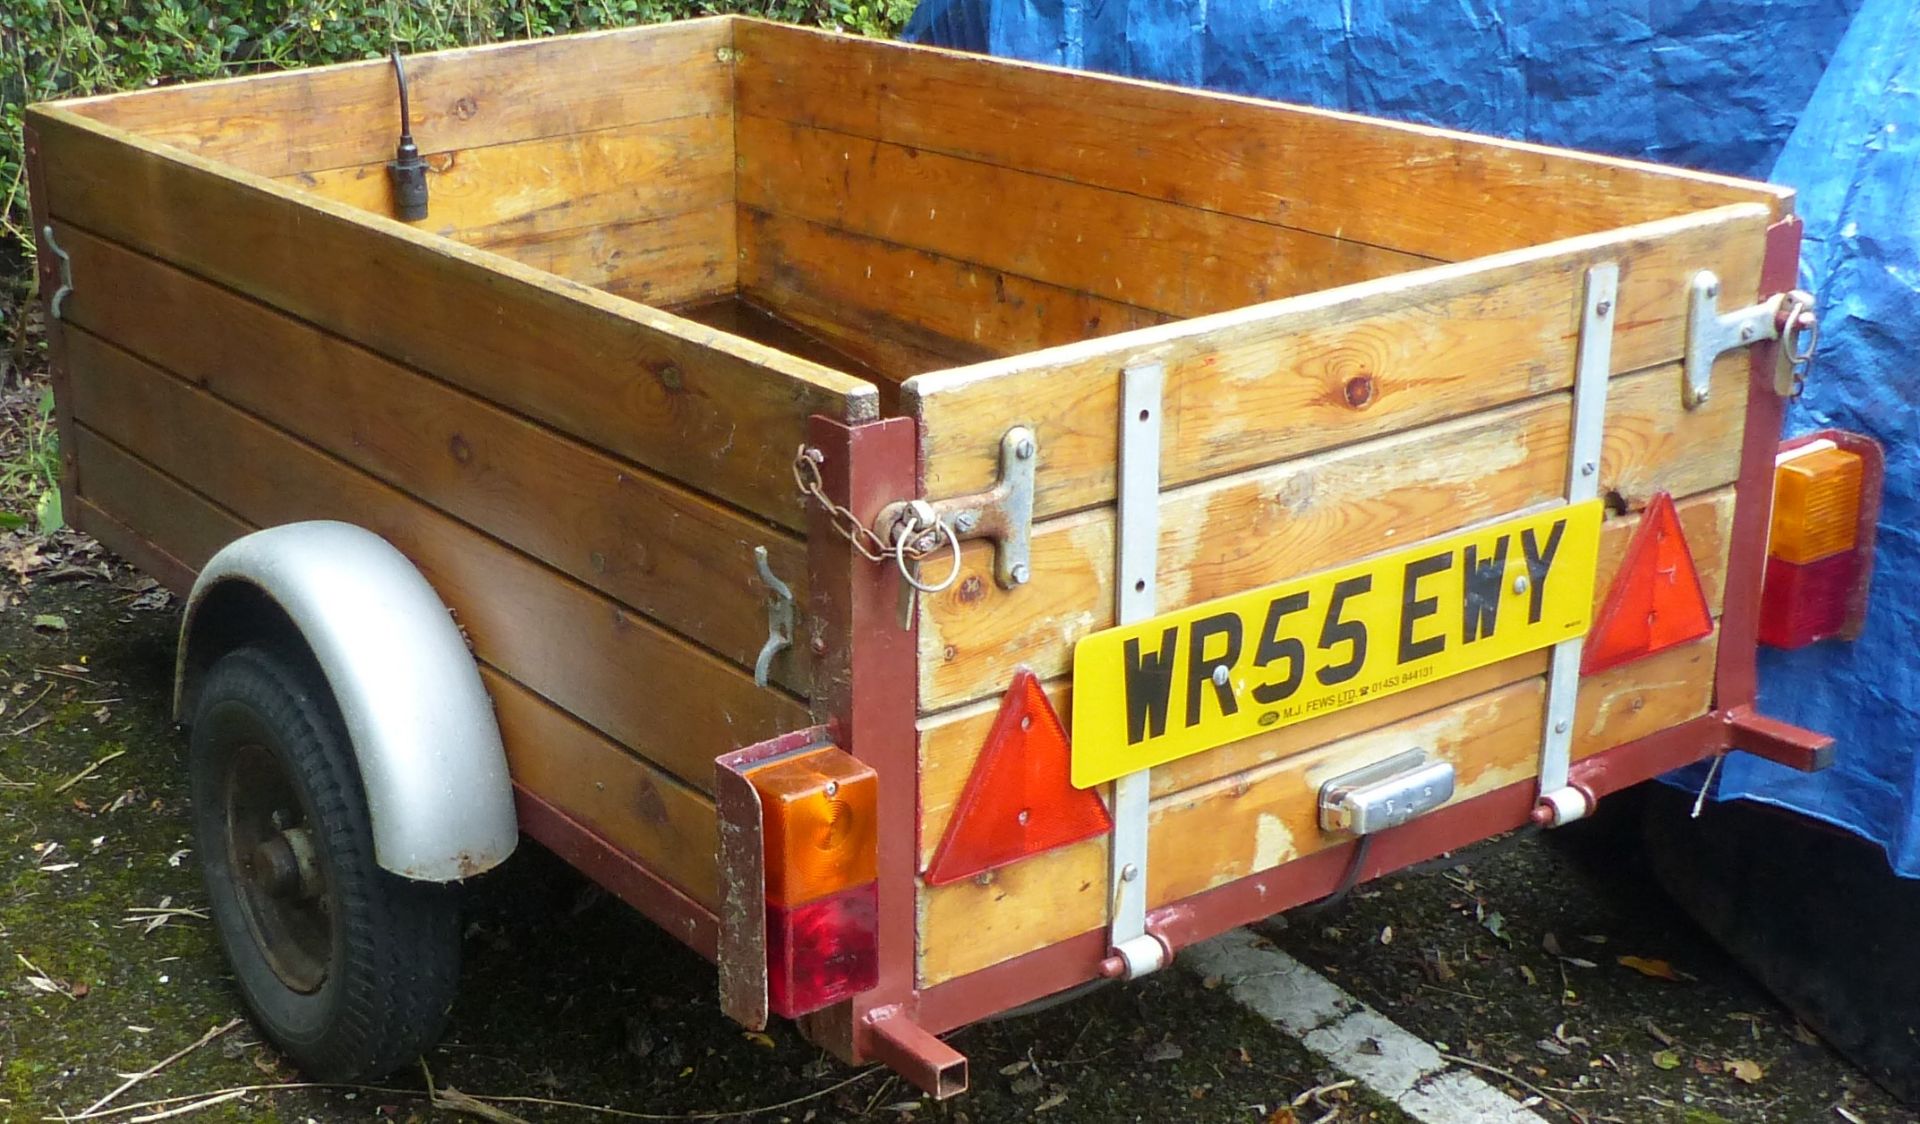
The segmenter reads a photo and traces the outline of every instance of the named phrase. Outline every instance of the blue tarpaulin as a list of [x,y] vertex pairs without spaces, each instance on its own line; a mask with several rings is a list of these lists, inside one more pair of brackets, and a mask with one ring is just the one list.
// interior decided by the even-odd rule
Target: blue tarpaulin
[[1806,392],[1789,413],[1792,431],[1834,426],[1878,437],[1887,452],[1887,474],[1867,630],[1859,641],[1762,654],[1762,704],[1766,713],[1834,734],[1839,741],[1836,768],[1811,778],[1741,754],[1727,758],[1721,794],[1745,796],[1805,812],[1881,843],[1902,875],[1920,878],[1920,602],[1906,582],[1920,571],[1920,291],[1920,9],[1907,0],[1866,0],[1774,167],[1773,178],[1800,190],[1796,207],[1806,224],[1802,277],[1821,297],[1822,351]]
[[1722,797],[1747,797],[1795,809],[1880,842],[1902,875],[1920,875],[1920,600],[1906,591],[1906,578],[1920,572],[1920,415],[1920,9],[1910,0],[1578,0],[1461,0],[1450,5],[1394,0],[923,0],[906,34],[919,41],[1753,176],[1767,175],[1796,188],[1807,231],[1803,281],[1822,298],[1822,353],[1807,394],[1792,407],[1790,432],[1832,425],[1876,436],[1888,448],[1887,485],[1868,628],[1857,644],[1830,642],[1794,653],[1762,653],[1762,709],[1839,738],[1837,765],[1807,777],[1743,755],[1730,756],[1720,782]]

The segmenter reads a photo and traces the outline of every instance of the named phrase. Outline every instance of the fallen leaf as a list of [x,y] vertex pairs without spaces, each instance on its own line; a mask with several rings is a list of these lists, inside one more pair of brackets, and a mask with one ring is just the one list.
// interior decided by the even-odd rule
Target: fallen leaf
[[1762,1080],[1765,1074],[1763,1068],[1756,1062],[1750,1059],[1734,1059],[1724,1063],[1725,1070],[1739,1081],[1746,1084],[1755,1084]]
[[1378,939],[1381,945],[1391,945],[1394,936],[1392,925],[1384,926]]
[[1665,1047],[1671,1047],[1675,1045],[1675,1039],[1651,1021],[1647,1021],[1644,1026],[1648,1034]]
[[1682,977],[1668,961],[1635,956],[1619,956],[1616,961],[1621,965],[1648,977],[1680,983]]
[[1821,1041],[1815,1032],[1799,1021],[1795,1021],[1791,1029],[1791,1033],[1796,1040],[1808,1045],[1819,1045]]
[[1542,948],[1551,955],[1558,957],[1563,955],[1563,951],[1555,934],[1549,930],[1542,938]]
[[1539,982],[1537,975],[1531,967],[1523,964],[1519,966],[1519,970],[1530,987],[1537,987]]
[[1020,1073],[1028,1067],[1029,1063],[1025,1059],[1021,1059],[1007,1065],[1000,1067],[999,1071],[1001,1075],[1010,1077]]
[[1512,940],[1506,929],[1506,923],[1503,915],[1498,911],[1493,911],[1486,914],[1480,923],[1488,932],[1507,945],[1511,946]]
[[766,1033],[753,1031],[743,1032],[743,1037],[748,1041],[758,1046],[772,1050],[776,1045],[774,1039]]
[[1576,957],[1562,957],[1562,961],[1567,965],[1579,968],[1592,969],[1599,967],[1596,962],[1584,958]]
[[1036,1105],[1033,1110],[1036,1114],[1059,1106],[1067,1101],[1069,1095],[1063,1091],[1057,1093]]
[[1144,1061],[1153,1062],[1160,1062],[1180,1059],[1184,1053],[1182,1047],[1170,1041],[1162,1041],[1149,1046],[1143,1054]]
[[1265,1124],[1298,1124],[1298,1117],[1293,1108],[1289,1106],[1284,1105],[1277,1108],[1267,1117]]
[[1566,1046],[1549,1038],[1542,1038],[1535,1043],[1538,1048],[1550,1054],[1561,1057],[1570,1056],[1572,1051]]
[[68,627],[67,622],[64,617],[58,614],[38,614],[33,619],[32,626],[36,629],[46,631],[65,631]]
[[1656,1067],[1663,1070],[1670,1070],[1677,1069],[1682,1063],[1677,1051],[1669,1048],[1655,1052],[1652,1056],[1652,1060]]
[[1224,981],[1221,975],[1216,974],[1204,977],[1202,981],[1203,988],[1207,990],[1216,990],[1222,986]]

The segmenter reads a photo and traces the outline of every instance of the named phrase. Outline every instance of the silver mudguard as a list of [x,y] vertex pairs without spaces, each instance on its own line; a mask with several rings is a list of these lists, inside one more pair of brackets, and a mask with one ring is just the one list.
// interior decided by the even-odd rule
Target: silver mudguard
[[338,704],[363,780],[379,867],[409,879],[443,882],[474,876],[502,862],[517,844],[518,830],[507,763],[490,699],[458,627],[428,582],[399,550],[368,530],[342,522],[316,521],[283,525],[244,536],[219,551],[199,574],[188,601],[178,650],[174,704],[176,721],[190,722],[201,677],[209,664],[229,648],[290,627],[312,652]]

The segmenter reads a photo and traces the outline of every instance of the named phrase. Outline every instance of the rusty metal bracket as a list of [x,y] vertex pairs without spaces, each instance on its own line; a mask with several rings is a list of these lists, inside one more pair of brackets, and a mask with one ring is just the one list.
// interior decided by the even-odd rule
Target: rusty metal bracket
[[719,865],[721,904],[716,962],[722,1011],[749,1030],[763,1030],[769,1020],[766,937],[766,902],[762,810],[760,798],[746,774],[756,766],[783,755],[832,742],[826,726],[816,726],[794,731],[720,756],[715,761],[715,799],[720,838]]
[[759,576],[770,592],[767,603],[768,621],[768,638],[759,653],[754,666],[755,685],[763,689],[769,684],[772,661],[782,651],[792,646],[795,626],[795,605],[791,589],[770,570],[768,550],[763,546],[755,546],[754,554]]
[[986,538],[995,544],[995,578],[1001,588],[1012,589],[1031,581],[1031,538],[1038,446],[1032,429],[1017,425],[1003,435],[1000,447],[1000,478],[992,490],[941,500],[895,502],[882,509],[873,525],[882,540],[892,542],[900,528],[911,525],[925,542],[909,544],[914,550],[931,550],[939,545],[935,526],[947,528],[955,541]]
[[1722,314],[1719,310],[1720,280],[1712,271],[1700,271],[1690,285],[1688,324],[1682,376],[1682,403],[1688,411],[1699,408],[1710,398],[1712,365],[1727,350],[1787,338],[1789,342],[1786,369],[1775,386],[1784,397],[1795,393],[1811,362],[1818,328],[1811,294],[1798,290],[1776,294],[1763,302]]

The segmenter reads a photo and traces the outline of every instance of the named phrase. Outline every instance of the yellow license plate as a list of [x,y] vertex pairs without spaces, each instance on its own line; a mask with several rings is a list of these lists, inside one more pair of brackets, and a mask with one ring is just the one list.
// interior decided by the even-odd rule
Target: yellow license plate
[[1074,785],[1083,788],[1257,734],[1363,703],[1585,634],[1589,627],[1603,504],[1595,500],[1493,524],[1350,565],[1219,599],[1086,636],[1076,644],[1073,666],[1071,775]]

